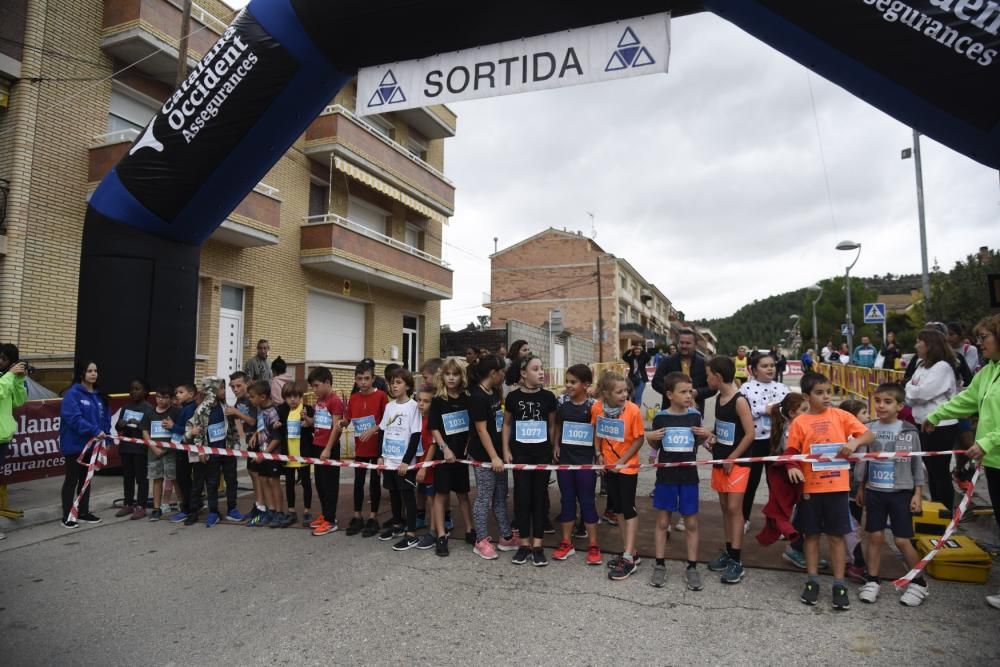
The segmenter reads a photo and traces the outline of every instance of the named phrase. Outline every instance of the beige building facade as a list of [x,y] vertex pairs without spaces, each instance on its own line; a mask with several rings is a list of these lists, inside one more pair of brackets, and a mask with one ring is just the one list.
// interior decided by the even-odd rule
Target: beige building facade
[[[280,355],[301,370],[318,364],[330,365],[346,383],[355,362],[365,357],[412,367],[438,354],[441,301],[452,296],[452,270],[442,259],[443,231],[454,211],[455,186],[444,174],[445,141],[456,134],[456,115],[442,106],[358,118],[354,83],[344,88],[203,246],[201,254],[196,358],[191,360],[193,376],[230,372],[253,355],[257,338],[270,339],[273,357]],[[13,0],[0,8],[0,180],[6,207],[0,234],[0,341],[16,343],[51,385],[64,382],[77,352],[74,348],[81,236],[88,197],[174,89],[181,23],[181,3],[170,0]],[[196,0],[192,14],[188,61],[192,66],[225,29],[235,12],[218,0]],[[127,307],[119,320],[106,326],[128,327]]]

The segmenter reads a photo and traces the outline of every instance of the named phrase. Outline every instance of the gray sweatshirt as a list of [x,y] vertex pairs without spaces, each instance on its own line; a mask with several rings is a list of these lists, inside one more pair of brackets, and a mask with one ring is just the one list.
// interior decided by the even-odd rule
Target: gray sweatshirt
[[[884,460],[863,460],[858,462],[854,472],[856,481],[865,484],[866,489],[885,492],[902,491],[913,491],[916,485],[923,486],[925,482],[924,467],[920,457],[910,457]],[[884,424],[879,421],[870,422],[867,426],[876,436],[875,440],[868,448],[868,452],[912,452],[921,451],[919,432],[913,424],[900,420],[890,424]]]

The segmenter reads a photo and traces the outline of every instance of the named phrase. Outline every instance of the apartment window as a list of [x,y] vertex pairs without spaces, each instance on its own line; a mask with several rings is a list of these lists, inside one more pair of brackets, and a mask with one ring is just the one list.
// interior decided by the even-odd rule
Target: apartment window
[[394,140],[395,136],[395,126],[390,121],[379,115],[375,115],[365,117],[364,121],[370,125],[375,131],[390,140]]
[[620,274],[620,279],[621,287],[624,291],[628,289],[628,283],[627,278],[623,275]]
[[309,217],[326,215],[329,198],[329,187],[325,185],[319,185],[315,183],[310,183],[309,196]]
[[385,235],[389,216],[388,212],[374,205],[350,196],[348,204],[348,219],[365,227],[379,234]]
[[406,142],[406,149],[414,156],[424,161],[427,159],[428,147],[426,140],[419,136],[414,136],[413,130]]
[[622,323],[627,321],[626,317],[627,315],[626,309],[624,306],[620,306],[619,309],[619,319]]
[[109,106],[107,132],[116,132],[129,129],[142,130],[156,113],[156,108],[115,86],[112,91]]
[[407,245],[417,249],[421,249],[422,232],[420,227],[411,223],[407,223],[405,227],[405,235],[404,240]]

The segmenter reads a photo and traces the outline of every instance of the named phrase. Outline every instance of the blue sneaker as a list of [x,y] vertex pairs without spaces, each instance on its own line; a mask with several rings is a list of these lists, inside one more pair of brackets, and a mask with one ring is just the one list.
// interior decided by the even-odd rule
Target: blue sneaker
[[244,521],[246,518],[238,509],[234,508],[227,513],[225,517],[226,521],[234,522],[238,523]]
[[445,530],[449,532],[452,530],[454,525],[450,513],[447,513],[445,520]]
[[187,519],[188,515],[183,511],[179,511],[173,515],[170,520],[171,523],[179,523],[183,522]]
[[218,524],[220,520],[219,514],[215,512],[209,512],[205,523],[206,527],[210,528]]

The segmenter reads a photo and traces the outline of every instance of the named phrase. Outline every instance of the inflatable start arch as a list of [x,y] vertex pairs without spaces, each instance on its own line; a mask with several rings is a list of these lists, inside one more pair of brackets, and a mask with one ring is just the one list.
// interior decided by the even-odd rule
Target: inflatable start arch
[[[667,11],[676,17],[708,9],[912,127],[988,166],[1000,167],[1000,75],[1000,3],[987,0],[703,0],[642,0],[626,3],[569,3],[540,0],[485,3],[430,1],[253,0],[163,106],[124,158],[104,179],[89,202],[82,245],[76,351],[102,360],[102,379],[108,388],[121,388],[136,371],[162,381],[187,381],[194,353],[200,245],[277,161],[344,84],[363,67],[413,59],[466,48]],[[129,304],[130,327],[114,327],[122,303]]]

